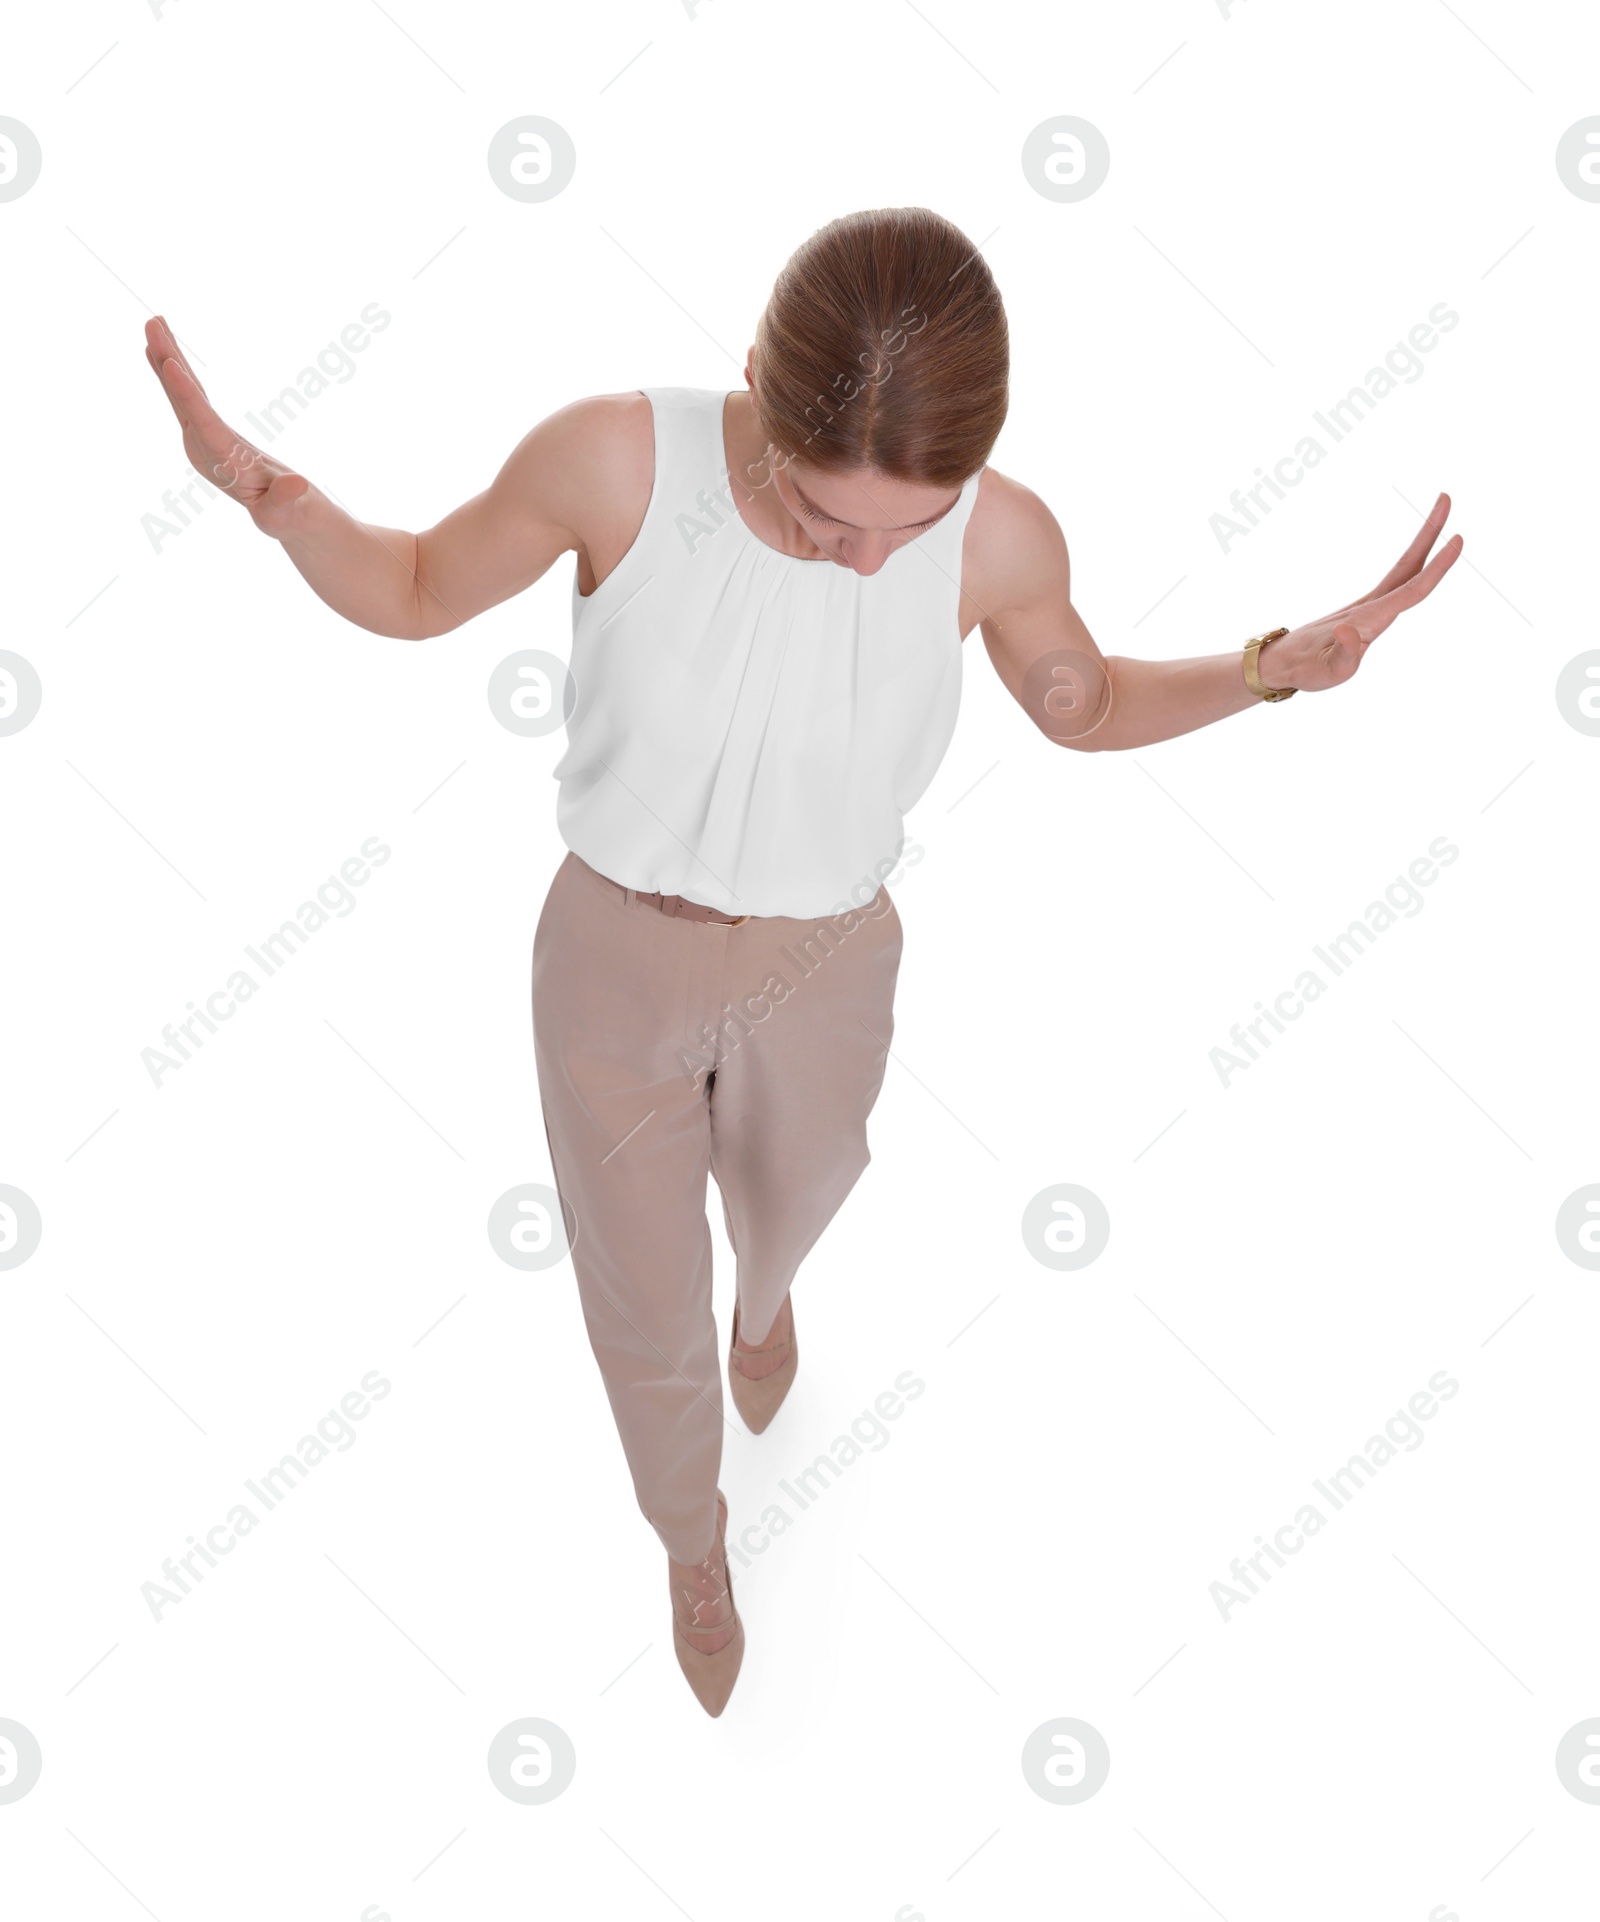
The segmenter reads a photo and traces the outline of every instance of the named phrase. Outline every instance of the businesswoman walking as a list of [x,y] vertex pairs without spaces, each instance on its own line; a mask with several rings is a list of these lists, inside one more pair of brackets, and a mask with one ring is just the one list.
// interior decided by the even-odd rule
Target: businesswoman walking
[[575,554],[570,712],[556,814],[566,848],[539,918],[533,953],[533,1028],[543,1115],[558,1192],[579,1227],[571,1253],[583,1310],[640,1504],[668,1554],[675,1654],[701,1705],[720,1715],[742,1664],[745,1637],[728,1576],[719,1469],[724,1402],[711,1295],[707,1176],[715,1175],[738,1271],[727,1383],[749,1427],[766,1427],[794,1379],[799,1354],[790,1291],[797,1270],[868,1162],[865,1125],[884,1076],[902,934],[888,888],[904,844],[903,817],[933,778],[956,724],[965,638],[976,625],[1002,682],[1049,740],[1079,751],[1137,748],[1351,677],[1376,635],[1434,588],[1462,549],[1457,535],[1429,559],[1450,507],[1442,494],[1404,556],[1370,593],[1324,617],[1200,658],[1161,662],[1103,655],[1072,606],[1066,543],[1041,499],[986,464],[1008,411],[1008,344],[1003,304],[987,264],[957,227],[930,210],[857,212],[822,227],[785,263],[757,327],[741,391],[663,387],[574,400],[528,432],[486,490],[421,534],[362,523],[221,421],[161,318],[147,324],[147,355],[182,425],[187,458],[277,540],[320,599],[368,631],[415,641],[441,635],[531,585],[564,553]]

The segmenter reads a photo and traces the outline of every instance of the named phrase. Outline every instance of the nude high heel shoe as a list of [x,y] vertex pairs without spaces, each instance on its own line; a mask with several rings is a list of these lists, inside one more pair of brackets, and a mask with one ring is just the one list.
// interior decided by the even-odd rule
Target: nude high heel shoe
[[[725,1547],[727,1505],[720,1489],[717,1495],[718,1520],[716,1545],[702,1568],[721,1560],[721,1592],[716,1601],[727,1603],[727,1614],[717,1607],[715,1620],[702,1619],[710,1611],[706,1603],[681,1586],[668,1559],[672,1592],[674,1649],[679,1666],[702,1707],[713,1717],[720,1716],[738,1678],[745,1646],[744,1627],[733,1600]],[[728,1627],[731,1615],[732,1636],[710,1654],[688,1640],[685,1632],[710,1640]]]
[[[728,1361],[729,1386],[733,1400],[748,1428],[755,1433],[765,1431],[788,1392],[797,1372],[798,1352],[790,1301],[791,1334],[785,1341],[754,1349],[742,1348],[739,1342],[739,1312],[736,1298]],[[754,1379],[743,1373],[738,1365],[741,1358],[765,1357],[782,1352],[783,1358],[779,1366],[769,1374]]]

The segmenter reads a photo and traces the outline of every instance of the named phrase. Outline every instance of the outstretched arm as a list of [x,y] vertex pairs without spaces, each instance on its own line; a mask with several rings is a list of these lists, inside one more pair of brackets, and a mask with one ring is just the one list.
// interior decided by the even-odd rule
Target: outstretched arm
[[279,541],[300,573],[324,602],[350,621],[377,634],[412,640],[441,635],[531,585],[563,553],[588,545],[597,504],[617,497],[623,448],[608,427],[632,396],[603,396],[572,403],[541,422],[517,445],[490,486],[427,531],[416,533],[360,522],[305,478],[246,440],[221,420],[162,318],[146,324],[146,354],[182,427],[185,452],[195,470],[245,507],[260,530]]
[[[1141,747],[1200,728],[1260,702],[1244,682],[1241,645],[1224,654],[1168,662],[1103,655],[1072,604],[1067,548],[1054,515],[1031,491],[996,475],[997,497],[983,533],[974,597],[984,607],[980,624],[987,650],[1004,684],[1044,734],[1063,745],[1093,751]],[[1450,511],[1449,498],[1443,493],[1402,558],[1370,593],[1271,642],[1259,654],[1258,675],[1265,687],[1318,691],[1338,685],[1355,674],[1370,644],[1401,613],[1429,595],[1462,551],[1461,535],[1452,536],[1431,561],[1427,559]]]

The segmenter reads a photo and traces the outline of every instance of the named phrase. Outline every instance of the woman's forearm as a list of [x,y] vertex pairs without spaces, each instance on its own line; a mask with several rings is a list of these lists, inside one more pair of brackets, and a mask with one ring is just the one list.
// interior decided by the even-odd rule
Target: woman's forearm
[[[1100,724],[1068,744],[1095,751],[1138,748],[1188,733],[1261,703],[1244,682],[1242,648],[1224,654],[1165,662],[1110,655],[1105,662],[1109,685],[1109,708]],[[1264,684],[1272,687],[1270,646],[1263,654],[1259,669]]]
[[296,568],[320,599],[344,618],[376,634],[415,641],[445,632],[458,623],[450,610],[419,585],[417,570],[418,537],[415,533],[360,522],[313,486],[294,503],[288,528],[275,536]]

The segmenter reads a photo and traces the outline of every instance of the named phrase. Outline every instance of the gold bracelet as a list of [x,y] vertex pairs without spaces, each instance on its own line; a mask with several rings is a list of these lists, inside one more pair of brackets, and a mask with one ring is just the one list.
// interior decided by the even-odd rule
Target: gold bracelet
[[1290,631],[1283,626],[1251,638],[1245,645],[1243,655],[1243,672],[1248,690],[1268,702],[1277,702],[1289,698],[1296,690],[1292,688],[1268,688],[1261,681],[1258,669],[1259,654],[1264,645],[1281,637]]

